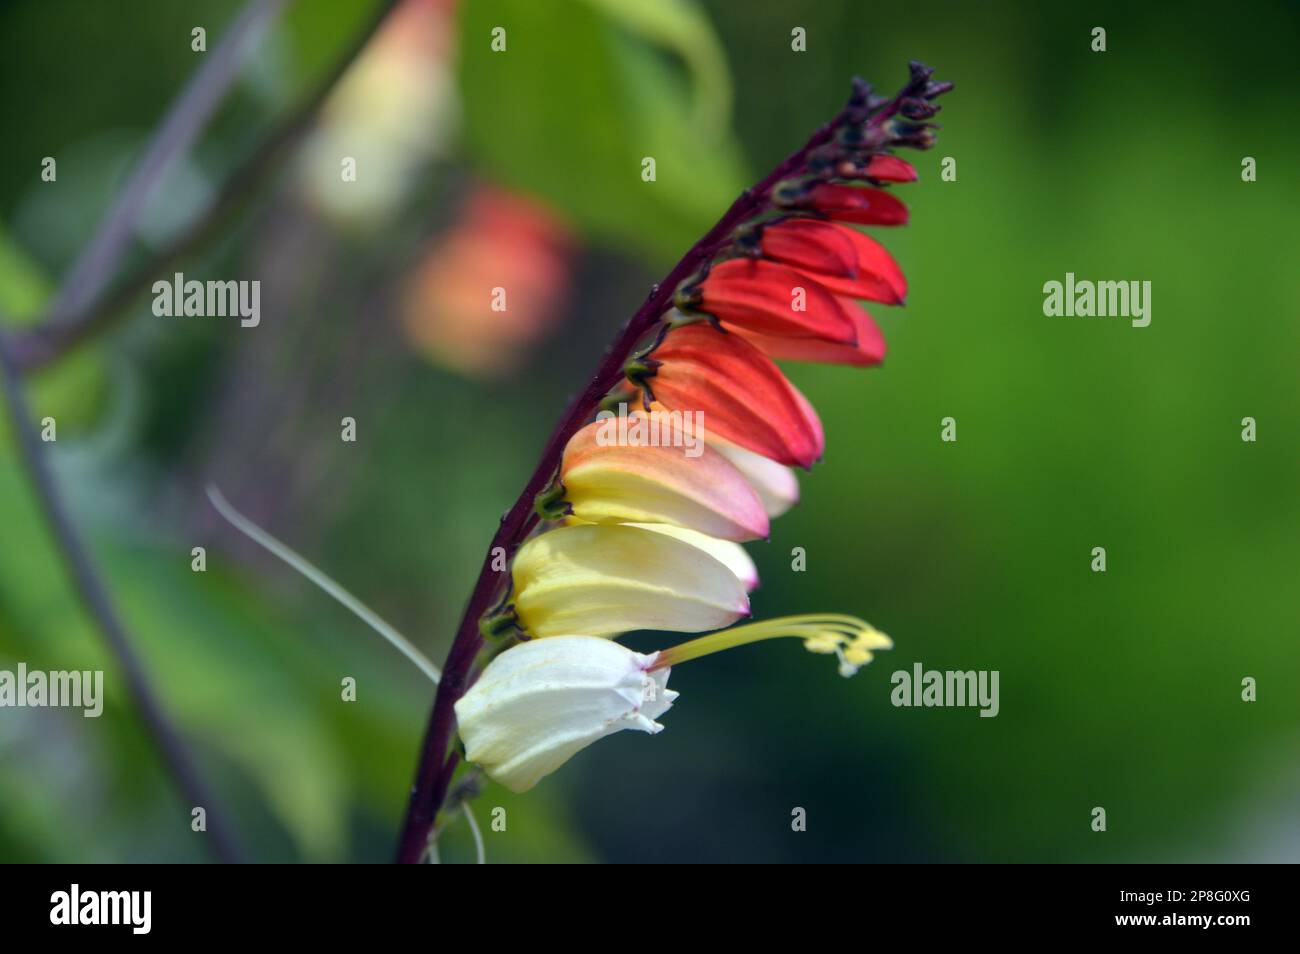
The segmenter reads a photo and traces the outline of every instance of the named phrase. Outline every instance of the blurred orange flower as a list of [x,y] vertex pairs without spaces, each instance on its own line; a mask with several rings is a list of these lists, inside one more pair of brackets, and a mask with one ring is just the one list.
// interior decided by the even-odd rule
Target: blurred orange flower
[[474,189],[457,223],[434,243],[409,279],[403,301],[403,324],[409,339],[418,350],[436,362],[471,375],[500,376],[515,370],[533,345],[555,325],[569,290],[574,242],[569,228],[552,212],[539,202],[494,186],[480,185]]

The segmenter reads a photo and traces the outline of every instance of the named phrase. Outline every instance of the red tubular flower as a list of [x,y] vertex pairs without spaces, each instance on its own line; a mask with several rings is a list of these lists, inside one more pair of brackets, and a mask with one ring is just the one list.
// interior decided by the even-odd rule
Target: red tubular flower
[[887,192],[877,189],[830,183],[821,183],[812,187],[807,195],[798,200],[798,206],[820,212],[835,220],[860,224],[889,226],[907,224],[908,213],[905,205]]
[[670,330],[655,352],[649,368],[632,368],[629,372],[635,383],[647,389],[659,403],[670,410],[701,411],[708,431],[784,465],[808,467],[821,458],[824,448],[823,428],[813,408],[763,352],[736,334],[722,332],[703,322]]
[[859,270],[859,258],[857,250],[849,234],[851,230],[823,220],[807,218],[795,218],[768,225],[762,229],[760,247],[763,257],[814,273],[820,283],[831,277],[851,280],[857,277]]
[[[896,103],[900,117],[874,126],[851,119],[831,141],[805,157],[805,162],[769,188],[768,204],[735,229],[731,241],[716,245],[695,274],[681,282],[674,295],[675,309],[652,342],[626,362],[626,377],[650,399],[674,410],[703,412],[710,432],[777,463],[807,467],[820,458],[825,440],[815,411],[773,363],[771,359],[865,366],[880,364],[887,350],[884,336],[872,318],[854,299],[900,305],[908,286],[896,261],[880,244],[850,225],[899,225],[908,222],[907,207],[885,189],[851,183],[856,179],[878,184],[915,181],[916,169],[886,150],[901,145],[927,147],[934,138],[929,126],[908,121],[935,114],[932,100],[948,86],[929,82],[929,71],[914,65],[912,94]],[[864,90],[857,107],[867,116],[882,105]],[[683,315],[708,316],[718,327],[697,322],[679,326]]]
[[735,328],[760,334],[805,338],[850,345],[856,342],[855,324],[851,312],[823,286],[803,273],[773,262],[746,258],[734,258],[715,266],[700,287],[681,296],[681,303],[688,309],[698,309]]
[[911,182],[917,180],[917,174],[915,168],[905,161],[894,156],[881,154],[872,157],[865,172],[866,177],[883,181],[900,182]]
[[890,305],[904,303],[907,291],[907,281],[896,261],[878,241],[851,227],[839,227],[849,238],[857,256],[858,273],[856,278],[846,279],[835,276],[818,276],[818,281],[836,294]]
[[879,154],[871,157],[865,166],[855,160],[846,160],[837,167],[836,172],[841,178],[860,178],[886,182],[909,182],[916,181],[917,175],[915,168],[905,161],[891,155]]
[[857,341],[852,345],[807,339],[787,338],[755,334],[745,331],[738,332],[772,359],[869,367],[881,363],[886,353],[886,343],[882,332],[868,313],[854,302],[846,299],[842,303],[854,316]]
[[[634,413],[632,421],[645,427],[655,440],[624,436],[627,443],[619,443],[618,420],[611,416],[588,425],[568,440],[559,474],[572,517],[595,524],[664,524],[695,530],[723,540],[743,541],[767,538],[770,522],[758,495],[722,453],[703,445],[704,434],[692,434],[670,415]],[[699,439],[693,454],[683,436]]]
[[901,304],[906,297],[907,282],[896,261],[878,242],[854,228],[818,219],[795,218],[769,226],[763,230],[760,246],[763,256],[801,268],[811,273],[819,284],[836,294],[888,304]]

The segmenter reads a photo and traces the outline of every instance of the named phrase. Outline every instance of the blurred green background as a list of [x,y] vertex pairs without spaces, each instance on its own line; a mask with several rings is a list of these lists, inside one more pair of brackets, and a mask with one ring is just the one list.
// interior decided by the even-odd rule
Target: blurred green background
[[[1297,861],[1300,849],[1300,696],[1297,692],[1298,414],[1296,48],[1300,11],[1293,3],[1151,5],[566,0],[413,4],[376,39],[297,153],[272,167],[214,241],[179,266],[188,277],[262,280],[262,324],[154,317],[144,293],[110,333],[35,376],[28,389],[34,415],[56,417],[55,470],[160,692],[256,860],[378,861],[390,858],[432,693],[424,677],[343,610],[218,521],[201,492],[215,480],[236,506],[319,564],[440,661],[498,516],[517,495],[556,416],[651,286],[736,196],[839,108],[854,73],[892,93],[915,57],[952,81],[936,149],[912,156],[922,181],[900,188],[913,224],[881,236],[904,266],[913,289],[905,312],[876,309],[891,343],[882,369],[791,368],[825,421],[829,451],[768,543],[751,546],[763,575],[756,616],[827,610],[860,614],[894,636],[897,646],[850,681],[791,642],[749,648],[682,667],[671,679],[682,695],[656,738],[625,732],[587,750],[525,797],[489,786],[476,808],[507,807],[508,830],[487,834],[491,861]],[[34,323],[198,58],[189,31],[205,26],[211,51],[237,4],[34,0],[0,5],[0,88],[7,131],[0,157],[0,309],[13,324]],[[98,721],[71,710],[0,709],[0,860],[205,860],[208,856],[126,701],[120,677],[68,585],[5,428],[0,439],[0,668],[105,668],[107,709]],[[131,261],[145,260],[206,204],[231,168],[329,69],[374,5],[297,2],[259,44],[213,124],[160,190],[134,240]],[[1002,712],[891,707],[890,674],[919,660],[929,669],[999,669]],[[1152,323],[1044,317],[1041,286],[1065,276],[1152,282]],[[488,327],[449,290],[459,275],[474,302],[487,286],[517,287],[518,325]],[[444,861],[472,857],[466,829],[455,823],[443,838]],[[509,195],[506,213],[475,213],[482,194]],[[339,155],[358,157],[358,182],[340,183]],[[191,547],[208,547],[207,572],[191,572]],[[1107,548],[1108,572],[1090,572],[1092,547]],[[341,417],[357,419],[357,442],[340,441]],[[57,158],[57,182],[40,181],[42,157]],[[807,549],[807,572],[790,572],[793,546]],[[1242,157],[1258,160],[1258,182],[1241,181]],[[339,700],[344,676],[357,678],[357,702]],[[957,419],[957,443],[939,441],[945,416]],[[1258,442],[1240,440],[1244,416],[1258,420]],[[507,52],[490,51],[493,27],[507,28]],[[641,157],[656,157],[657,181],[641,181]],[[790,831],[794,806],[808,810],[808,831]],[[1107,832],[1090,830],[1092,807],[1107,809]],[[957,181],[940,181],[942,157],[957,159]],[[1089,49],[1094,26],[1107,29],[1107,52]],[[1240,700],[1245,676],[1258,680],[1258,702]],[[791,52],[791,29],[802,26],[808,52]]]

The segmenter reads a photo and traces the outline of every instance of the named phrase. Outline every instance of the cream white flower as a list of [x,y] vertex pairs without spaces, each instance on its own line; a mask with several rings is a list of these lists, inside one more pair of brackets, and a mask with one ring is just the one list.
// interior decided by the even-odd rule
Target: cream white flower
[[627,728],[655,734],[664,727],[655,720],[670,708],[678,693],[666,688],[669,668],[654,668],[658,654],[641,655],[609,639],[586,636],[556,636],[522,642],[497,656],[455,707],[467,760],[479,764],[491,777],[514,792],[524,792],[592,742]]
[[797,475],[790,467],[764,457],[752,451],[721,439],[715,435],[709,435],[708,444],[723,455],[742,475],[758,495],[769,517],[774,519],[789,511],[799,499],[799,487]]
[[838,656],[841,675],[850,676],[872,659],[874,651],[892,648],[892,640],[857,617],[834,614],[808,614],[721,630],[645,656],[603,637],[559,636],[529,640],[507,649],[490,662],[480,678],[454,706],[467,760],[478,764],[492,778],[516,792],[525,792],[587,745],[625,728],[656,734],[664,728],[655,720],[671,707],[679,693],[666,688],[671,666],[741,646],[782,637],[799,638],[809,652]]
[[750,612],[746,590],[732,570],[704,550],[663,533],[625,525],[582,524],[561,527],[541,533],[520,547],[512,567],[514,605],[520,626],[529,636],[550,638],[566,635],[607,636],[640,629],[695,633],[728,625]]
[[747,592],[756,589],[760,581],[756,564],[742,545],[731,541],[718,539],[697,531],[665,524],[628,524],[632,526],[658,532],[690,544],[702,550],[731,570],[744,587]]

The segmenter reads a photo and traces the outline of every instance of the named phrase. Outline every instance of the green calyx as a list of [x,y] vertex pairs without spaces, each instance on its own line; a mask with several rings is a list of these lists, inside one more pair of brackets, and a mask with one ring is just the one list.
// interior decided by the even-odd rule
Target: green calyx
[[690,284],[684,284],[674,293],[673,304],[677,311],[688,312],[698,307],[703,302],[703,293],[699,282]]
[[479,622],[479,632],[486,640],[495,641],[520,629],[518,617],[513,604],[508,604],[483,616]]
[[786,179],[778,183],[772,190],[772,200],[774,205],[780,208],[790,208],[798,205],[800,201],[807,193],[808,183],[801,179]]
[[562,519],[572,513],[572,507],[565,499],[565,488],[558,475],[545,489],[538,493],[534,499],[534,510],[541,519],[549,521]]
[[650,391],[648,380],[654,376],[662,362],[652,358],[645,354],[639,354],[631,356],[623,367],[624,376],[633,386],[644,391]]
[[761,253],[761,241],[764,228],[769,223],[761,221],[748,223],[737,228],[733,233],[733,242],[736,250],[748,257],[759,257]]

